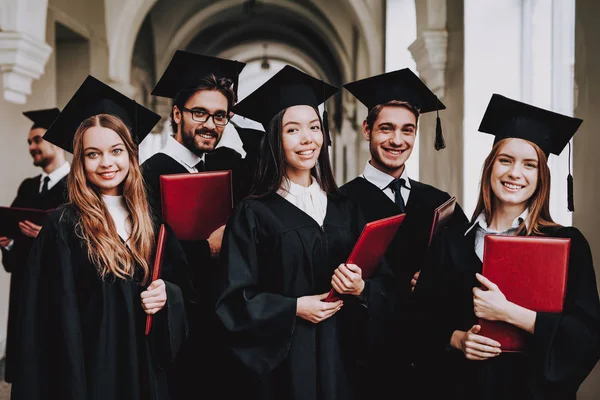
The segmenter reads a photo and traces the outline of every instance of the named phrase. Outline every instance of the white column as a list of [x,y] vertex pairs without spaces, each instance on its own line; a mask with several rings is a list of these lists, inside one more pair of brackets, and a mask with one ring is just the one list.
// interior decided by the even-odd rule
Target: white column
[[33,81],[38,79],[44,72],[44,68],[53,49],[45,41],[47,4],[47,0],[4,0],[0,5],[0,70],[3,82],[2,90],[4,99],[12,103],[25,104],[27,95],[31,95],[31,86]]
[[478,132],[478,128],[492,94],[497,93],[516,99],[521,98],[521,0],[464,0],[465,49],[464,128],[463,205],[466,215],[470,217],[476,205],[483,163],[492,146],[493,136]]

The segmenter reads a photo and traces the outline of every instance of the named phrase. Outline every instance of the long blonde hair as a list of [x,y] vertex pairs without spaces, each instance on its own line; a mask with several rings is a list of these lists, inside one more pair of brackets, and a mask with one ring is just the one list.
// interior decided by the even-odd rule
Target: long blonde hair
[[[139,166],[137,148],[128,129],[120,119],[108,114],[100,114],[91,117],[82,122],[76,132],[73,144],[73,158],[72,165],[68,178],[68,191],[70,204],[75,207],[78,213],[75,231],[80,238],[84,240],[87,246],[88,259],[97,267],[100,275],[103,279],[110,276],[122,279],[133,278],[136,273],[136,265],[140,268],[143,276],[142,283],[148,282],[149,274],[149,264],[155,241],[153,224],[150,215],[143,179]],[[127,176],[123,182],[123,197],[128,211],[132,229],[127,245],[121,241],[112,218],[97,187],[87,180],[84,165],[84,157],[83,138],[86,131],[95,125],[113,130],[123,141],[129,156],[130,168]]]
[[[521,224],[518,232],[521,233],[525,230],[526,235],[543,235],[541,228],[546,227],[558,226],[551,218],[549,205],[551,181],[550,171],[547,162],[547,157],[540,147],[533,142],[527,141],[528,144],[532,145],[536,152],[538,157],[538,176],[537,187],[533,194],[528,200],[529,213],[526,221]],[[494,206],[494,202],[497,201],[491,186],[491,177],[493,166],[504,144],[512,138],[504,138],[495,143],[484,163],[481,181],[479,197],[472,219],[473,221],[483,212],[487,221],[493,220]]]

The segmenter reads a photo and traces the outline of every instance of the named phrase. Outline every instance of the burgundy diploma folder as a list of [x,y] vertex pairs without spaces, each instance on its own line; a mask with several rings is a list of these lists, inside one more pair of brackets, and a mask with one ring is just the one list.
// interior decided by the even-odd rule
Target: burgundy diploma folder
[[[361,268],[363,280],[369,278],[375,271],[378,267],[389,245],[404,219],[405,214],[401,214],[370,222],[365,225],[346,262],[348,264],[354,264]],[[335,290],[331,289],[325,301],[330,302],[338,300],[339,296]]]
[[171,227],[179,240],[205,240],[218,228],[226,223],[233,209],[232,180],[232,174],[231,170],[164,175],[160,176],[163,218]]
[[[162,266],[166,244],[166,229],[164,224],[161,224],[157,240],[156,246],[156,250],[153,267],[152,273],[152,277],[151,282],[152,282],[160,278],[160,274]],[[146,318],[145,335],[148,335],[151,329],[152,321],[152,315],[147,315]]]
[[430,247],[434,238],[439,231],[445,227],[452,216],[454,212],[456,204],[456,197],[452,197],[439,206],[434,210],[433,222],[432,223],[429,240],[429,245]]
[[12,238],[24,236],[23,235],[18,225],[19,222],[27,220],[37,225],[43,225],[45,218],[49,215],[52,210],[43,210],[26,208],[10,207],[0,207],[0,236]]
[[[546,237],[518,236],[486,235],[484,241],[484,250],[482,275],[497,285],[509,301],[536,312],[550,312],[557,313],[562,312],[566,289],[570,244],[570,239]],[[519,328],[505,322],[480,319],[481,330],[479,334],[498,341],[503,352],[523,352],[527,333]]]

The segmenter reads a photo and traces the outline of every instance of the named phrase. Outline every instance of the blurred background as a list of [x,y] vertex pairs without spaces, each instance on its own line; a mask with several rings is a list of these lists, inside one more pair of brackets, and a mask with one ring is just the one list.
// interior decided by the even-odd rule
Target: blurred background
[[[159,150],[170,133],[168,118],[171,107],[170,100],[149,95],[177,49],[247,62],[240,78],[240,100],[288,63],[336,86],[358,79],[409,66],[435,92],[448,109],[440,112],[447,148],[438,152],[434,149],[435,113],[422,115],[415,149],[407,167],[410,176],[456,195],[469,217],[476,203],[482,163],[494,139],[476,131],[492,93],[497,93],[585,120],[573,141],[571,167],[567,148],[561,156],[551,156],[552,184],[551,209],[555,222],[577,226],[589,239],[600,278],[600,208],[595,199],[600,195],[600,159],[595,152],[600,146],[600,61],[600,3],[596,0],[122,0],[5,0],[0,3],[0,121],[0,205],[10,205],[22,179],[41,173],[32,163],[25,143],[31,122],[20,113],[38,108],[63,107],[89,73],[164,116],[140,147],[142,161]],[[344,90],[327,102],[333,141],[332,160],[339,185],[361,173],[369,157],[368,147],[359,130],[367,110]],[[0,357],[4,351],[8,303],[9,275],[0,269]],[[598,367],[581,388],[578,399],[600,399],[600,371]],[[566,179],[570,166],[575,180],[575,213],[567,212]],[[236,116],[233,120],[241,126],[257,127],[253,122]]]

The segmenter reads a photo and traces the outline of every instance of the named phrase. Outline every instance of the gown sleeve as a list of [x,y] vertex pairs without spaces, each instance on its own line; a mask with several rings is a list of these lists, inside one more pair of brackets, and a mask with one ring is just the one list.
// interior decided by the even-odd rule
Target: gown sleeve
[[18,317],[18,331],[20,335],[17,351],[21,360],[13,383],[11,396],[13,400],[34,400],[47,398],[49,393],[58,398],[70,400],[87,398],[83,348],[70,249],[59,228],[60,222],[56,216],[49,218],[35,241],[27,262],[20,298],[21,310]]
[[254,213],[246,203],[241,203],[234,211],[225,229],[221,253],[221,264],[217,291],[216,312],[227,333],[228,346],[244,365],[261,377],[276,367],[286,356],[289,350],[296,320],[296,305],[297,299],[267,292],[259,286],[259,276],[264,270],[259,255],[259,225]]
[[189,330],[186,310],[194,303],[195,296],[185,254],[174,232],[169,226],[165,224],[167,232],[167,241],[161,274],[161,278],[165,282],[167,294],[167,302],[164,308],[155,315],[153,324],[156,324],[151,331],[152,342],[159,366],[166,368],[174,360],[182,345],[188,336]]
[[600,305],[591,251],[587,241],[577,228],[563,228],[554,235],[571,239],[566,296],[562,313],[548,313],[538,312],[530,345],[537,383],[563,390],[574,392],[589,374],[600,358]]

